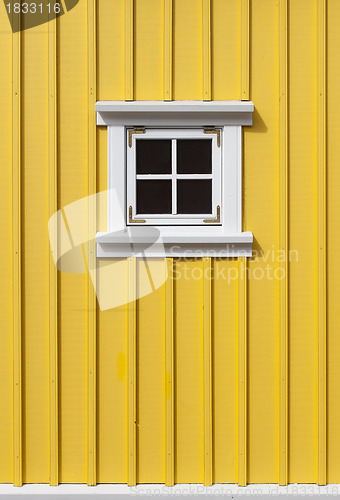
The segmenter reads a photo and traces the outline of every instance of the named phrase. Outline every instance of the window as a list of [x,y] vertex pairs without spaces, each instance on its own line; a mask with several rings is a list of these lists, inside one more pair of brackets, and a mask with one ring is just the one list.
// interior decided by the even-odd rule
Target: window
[[[134,254],[131,249],[136,244],[143,255],[154,257],[189,255],[186,252],[197,252],[201,256],[236,256],[251,256],[253,233],[242,231],[242,126],[252,125],[253,103],[237,101],[200,102],[190,101],[164,102],[125,102],[103,101],[96,104],[98,126],[107,126],[108,138],[108,168],[107,229],[106,233],[96,233],[97,257],[126,257]],[[158,236],[162,245],[154,244]]]
[[128,129],[127,174],[127,212],[128,225],[139,223],[154,225],[188,225],[221,224],[220,216],[221,200],[221,152],[220,129]]

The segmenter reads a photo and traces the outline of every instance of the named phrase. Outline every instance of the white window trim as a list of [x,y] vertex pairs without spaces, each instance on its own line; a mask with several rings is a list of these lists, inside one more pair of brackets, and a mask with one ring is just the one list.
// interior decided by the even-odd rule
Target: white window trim
[[101,101],[96,104],[97,118],[97,125],[105,125],[108,129],[108,193],[115,191],[118,198],[118,202],[125,215],[127,185],[126,180],[127,128],[143,126],[157,128],[201,128],[205,126],[221,128],[222,175],[221,196],[221,225],[206,224],[208,226],[198,225],[154,226],[160,236],[159,243],[150,245],[151,241],[145,226],[141,227],[129,227],[126,221],[122,231],[122,224],[113,217],[113,198],[108,194],[108,230],[104,233],[96,233],[97,257],[127,257],[136,254],[137,249],[147,257],[156,257],[169,256],[178,257],[194,255],[233,257],[242,256],[251,257],[253,236],[251,232],[242,232],[242,125],[252,125],[253,103],[248,101],[228,101],[200,102],[190,101],[162,102],[129,102]]

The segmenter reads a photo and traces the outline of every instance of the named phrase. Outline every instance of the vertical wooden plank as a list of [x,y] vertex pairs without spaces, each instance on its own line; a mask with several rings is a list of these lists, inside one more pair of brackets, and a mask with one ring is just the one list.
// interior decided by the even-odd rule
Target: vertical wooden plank
[[164,100],[168,101],[172,100],[172,71],[173,67],[172,58],[173,32],[173,0],[164,0]]
[[212,363],[212,404],[213,426],[213,483],[237,483],[238,417],[238,289],[237,275],[238,271],[238,259],[230,259],[214,259],[212,268],[213,278],[211,282],[212,290]]
[[128,358],[127,362],[128,382],[128,443],[128,475],[127,482],[129,486],[136,485],[136,277],[136,267],[137,263],[136,258],[132,257],[128,259],[128,301],[127,344],[127,348]]
[[287,258],[288,244],[288,129],[287,93],[288,91],[287,74],[287,27],[288,23],[287,0],[280,0],[279,7],[279,249],[285,257],[283,261],[280,262],[280,266],[284,275],[279,281],[279,485],[286,485],[288,480],[287,472],[288,449],[287,451],[288,439],[288,318],[288,262]]
[[175,405],[175,473],[176,483],[203,483],[204,455],[204,442],[203,438],[204,430],[203,407],[203,344],[202,340],[203,318],[202,312],[203,302],[203,259],[196,260],[187,258],[176,260],[174,271],[175,284],[174,291],[174,351],[175,389],[174,393]]
[[[126,483],[128,462],[127,437],[128,406],[127,401],[127,299],[120,306],[105,310],[97,309],[97,427],[97,483]],[[125,0],[101,0],[97,5],[97,92],[97,100],[125,100]],[[116,282],[118,296],[126,296],[128,263],[126,259],[119,265],[112,265],[113,269],[108,273],[109,266],[103,261],[99,263],[97,271],[97,289],[101,289],[109,274]],[[107,127],[98,127],[97,132],[97,192],[108,189],[107,147],[108,139]],[[107,231],[107,219],[106,206],[102,211],[100,205],[97,210],[98,231]]]
[[207,101],[211,101],[211,0],[203,0],[202,11],[202,38],[203,44],[202,48],[203,64],[203,100]]
[[326,116],[327,124],[326,148],[327,170],[327,278],[327,404],[327,469],[327,484],[340,483],[340,435],[339,431],[340,415],[340,347],[339,324],[340,270],[338,263],[338,250],[340,243],[340,200],[338,195],[340,187],[340,143],[339,139],[340,129],[339,115],[340,111],[340,103],[338,96],[340,85],[340,53],[339,49],[340,43],[340,5],[338,0],[327,0],[327,39],[326,43],[327,49],[327,91],[326,98],[327,112]]
[[[23,458],[22,483],[49,482],[49,361],[49,247],[47,226],[49,211],[49,173],[48,169],[49,157],[48,73],[49,69],[48,52],[48,27],[45,25],[23,30],[21,34],[22,82],[21,108],[22,120],[21,139],[22,169],[21,177],[22,223],[21,234],[22,278],[22,398],[23,432],[22,436]],[[22,16],[23,23],[28,21],[27,16]]]
[[[279,112],[278,93],[279,87],[278,2],[265,1],[251,2],[251,26],[250,59],[255,62],[251,66],[251,96],[257,104],[253,127],[244,127],[244,169],[243,182],[244,202],[243,217],[247,218],[243,229],[251,229],[261,243],[254,246],[253,258],[247,261],[248,282],[247,313],[249,318],[247,341],[247,426],[247,482],[276,483],[278,479],[278,341],[278,284],[274,274],[278,267],[276,258],[279,240],[278,214],[279,205],[278,180],[279,140]],[[260,120],[266,123],[266,133],[253,133],[261,129]],[[257,201],[259,188],[263,194],[260,205]],[[258,167],[261,162],[261,176],[254,175]],[[261,150],[267,151],[265,157],[260,155]],[[265,31],[263,25],[265,19]]]
[[249,66],[250,62],[249,57],[249,44],[250,40],[249,33],[249,0],[241,0],[241,90],[241,100],[249,100]]
[[136,285],[138,302],[137,303],[136,328],[137,333],[136,354],[136,413],[137,417],[136,432],[136,483],[164,483],[166,472],[166,438],[165,389],[165,337],[164,333],[165,319],[165,290],[164,283],[165,274],[164,259],[154,259],[140,258],[137,262],[137,276]]
[[113,0],[101,0],[97,5],[97,23],[98,27],[97,34],[97,44],[98,48],[97,57],[97,100],[125,100],[125,94],[125,27],[124,19],[125,13],[125,0],[111,1]]
[[146,0],[142,2],[135,2],[133,6],[133,64],[133,99],[137,101],[142,100],[162,100],[164,97],[164,44],[165,40],[164,25],[164,9],[165,5],[163,0]]
[[288,461],[288,474],[290,483],[300,482],[317,483],[317,329],[317,189],[317,7],[317,2],[298,2],[290,1],[288,10],[289,26],[289,70],[288,74],[289,96],[288,104],[289,124],[289,244],[290,251],[289,268],[289,429],[288,439],[289,454]]
[[214,100],[226,100],[231,99],[240,100],[241,96],[241,47],[240,26],[241,2],[233,0],[211,0],[211,44],[213,48],[211,55],[212,88],[211,92]]
[[173,19],[173,100],[202,100],[203,79],[202,56],[202,0],[187,0],[184,2],[180,0],[174,0]]
[[87,409],[88,413],[87,426],[88,424],[87,473],[87,485],[96,485],[96,325],[96,308],[97,304],[95,290],[93,283],[96,283],[96,268],[95,245],[94,236],[96,232],[96,204],[90,196],[96,193],[96,115],[95,111],[96,93],[96,0],[88,0],[87,9],[88,47],[88,193],[90,197],[88,220],[88,232],[89,236],[88,247],[88,266],[91,271],[88,275],[88,387],[88,404]]
[[134,51],[133,47],[134,43],[134,4],[133,0],[125,0],[125,100],[130,101],[134,99],[134,84],[133,86],[134,78]]
[[13,482],[15,486],[22,486],[22,356],[21,299],[21,31],[13,33],[12,44],[12,73],[13,83],[12,106],[13,116],[12,127],[12,154],[13,176],[13,206],[12,210],[13,224],[13,365],[14,381],[13,404],[13,437],[14,455]]
[[165,429],[166,437],[165,441],[166,445],[165,450],[166,455],[165,460],[165,482],[166,486],[174,486],[174,294],[174,278],[173,267],[175,264],[172,258],[166,258],[165,263],[167,275],[167,279],[165,283],[165,399]]
[[318,484],[322,485],[326,484],[326,459],[327,455],[326,444],[326,411],[327,399],[326,376],[327,322],[327,293],[326,270],[326,255],[327,249],[326,245],[327,235],[326,231],[327,225],[326,212],[326,174],[327,170],[326,149],[326,29],[326,0],[318,0],[318,9],[317,13],[318,25],[317,44],[318,42],[317,77],[317,96],[318,101],[317,112],[317,149],[318,153],[317,157],[318,203],[318,426],[317,449],[318,449],[317,472]]
[[[52,254],[50,254],[49,275],[49,369],[50,413],[50,470],[49,479],[50,485],[58,485],[58,296],[57,269]],[[57,43],[57,28],[56,19],[48,21],[48,87],[49,91],[48,126],[48,151],[49,173],[49,216],[51,217],[57,210],[57,92],[56,69],[57,55],[56,51]],[[54,241],[57,241],[57,234],[55,234]],[[55,232],[57,233],[57,225],[55,225]]]
[[211,309],[211,278],[212,280],[211,258],[207,257],[203,259],[203,403],[204,425],[204,485],[209,487],[212,483],[212,358],[211,360],[212,352]]
[[[247,262],[246,258],[239,258],[238,281],[238,484],[244,487],[247,483]],[[250,41],[249,30],[249,0],[241,0],[241,100],[249,100],[249,45]]]
[[245,257],[241,257],[239,260],[238,287],[238,482],[239,486],[245,486],[247,483],[247,261]]
[[[59,366],[59,428],[63,430],[59,435],[59,483],[87,483],[87,361],[88,301],[87,282],[88,278],[86,273],[77,274],[61,272],[59,278],[59,324],[58,328],[60,361]],[[79,3],[64,16],[57,20],[58,28],[58,155],[58,203],[63,207],[88,195],[88,76],[87,35],[87,1]],[[86,214],[82,220],[81,233],[86,241],[88,223]],[[83,266],[82,255],[77,262]],[[72,111],[77,107],[77,114]]]
[[0,421],[0,483],[8,483],[13,482],[13,386],[13,296],[12,292],[13,274],[13,243],[12,206],[13,201],[12,192],[12,109],[13,94],[12,75],[12,32],[5,9],[0,9],[0,28],[2,71],[2,77],[0,81],[0,106],[2,118],[0,122],[0,148],[1,152],[0,161],[1,178],[0,191],[0,222],[1,232],[0,265],[1,269],[0,312],[2,333],[0,337],[0,398],[1,402]]

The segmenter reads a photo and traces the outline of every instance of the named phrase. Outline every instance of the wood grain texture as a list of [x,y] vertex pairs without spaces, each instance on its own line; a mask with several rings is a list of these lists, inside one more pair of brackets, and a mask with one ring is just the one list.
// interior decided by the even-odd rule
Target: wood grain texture
[[13,440],[13,319],[13,294],[12,290],[13,276],[13,222],[12,217],[13,195],[12,191],[13,177],[13,162],[12,157],[13,147],[12,140],[13,128],[12,124],[13,108],[12,50],[13,44],[13,36],[5,9],[0,9],[0,33],[2,57],[2,77],[0,81],[0,106],[2,110],[0,124],[0,166],[2,177],[2,181],[0,185],[0,223],[2,234],[2,242],[0,250],[1,276],[0,299],[1,330],[0,339],[0,398],[1,402],[0,423],[0,483],[13,483],[13,455],[14,451]]
[[241,100],[249,100],[249,72],[250,58],[249,60],[250,48],[249,50],[250,39],[249,28],[250,30],[249,11],[250,7],[249,0],[241,0]]
[[137,263],[135,258],[128,258],[128,312],[127,335],[127,371],[128,413],[127,418],[128,432],[127,436],[128,454],[127,484],[131,486],[135,485],[137,480],[136,445],[136,429],[137,425],[136,404],[136,281],[137,277],[136,268]]
[[[57,270],[51,250],[48,249],[50,254],[49,275],[49,297],[50,305],[49,310],[50,314],[49,321],[49,351],[50,353],[49,366],[50,416],[50,485],[58,485],[58,460],[59,454],[58,431],[58,283]],[[49,177],[49,216],[52,217],[57,211],[58,172],[57,171],[57,70],[56,66],[57,60],[57,31],[56,20],[51,20],[48,25],[48,54],[49,62],[48,75],[49,97],[49,126],[48,131]],[[54,232],[54,241],[57,241],[58,236],[57,231],[57,225],[55,225]]]
[[133,0],[125,0],[125,100],[129,101],[134,99],[134,4]]
[[211,258],[204,258],[203,261],[203,384],[204,440],[204,485],[209,487],[212,483],[213,465],[212,437],[213,429],[212,406],[212,323],[211,325],[212,317],[211,307],[212,303],[211,289],[212,271],[212,263]]
[[13,176],[12,183],[13,200],[12,213],[13,235],[13,454],[14,458],[13,469],[13,482],[15,486],[22,486],[22,320],[21,316],[22,312],[21,301],[22,282],[21,271],[21,177],[22,173],[21,140],[21,32],[13,33],[12,50],[12,111],[13,115],[12,128],[12,158]]
[[318,174],[317,180],[318,184],[318,439],[318,485],[325,485],[327,481],[327,366],[327,280],[327,209],[326,205],[327,195],[327,190],[326,125],[326,67],[327,63],[326,56],[327,10],[327,0],[319,0],[317,13],[318,25],[317,42],[318,46],[317,61],[317,78],[318,94],[317,120],[318,136],[317,140]]
[[203,56],[203,100],[207,101],[211,100],[211,59],[211,0],[203,0],[203,13],[202,28],[203,50],[202,48]]
[[[0,189],[1,263],[0,410],[0,482],[79,483],[207,483],[213,482],[265,483],[339,483],[340,362],[339,321],[340,275],[337,262],[339,243],[339,166],[340,6],[338,0],[238,0],[86,0],[55,21],[12,35],[5,8],[0,9],[2,59],[0,136],[2,181]],[[98,100],[203,100],[211,82],[211,98],[218,100],[253,99],[255,106],[252,127],[243,129],[243,229],[254,233],[254,257],[246,262],[229,259],[212,261],[210,375],[209,369],[208,296],[203,261],[175,261],[174,282],[127,304],[137,280],[128,292],[128,261],[122,261],[120,271],[110,273],[112,262],[100,261],[95,282],[102,286],[109,275],[121,304],[105,311],[96,310],[92,280],[85,272],[57,272],[49,252],[47,221],[51,213],[93,193],[107,190],[107,129],[95,126],[94,102]],[[97,230],[106,231],[107,214],[102,206],[97,214]],[[164,274],[169,260],[150,264],[150,270]],[[93,225],[85,216],[83,248]],[[235,269],[248,276],[246,283],[234,277]],[[68,256],[83,264],[83,252]],[[272,278],[275,271],[285,274],[285,279]],[[93,266],[85,251],[87,270]],[[278,252],[285,254],[285,260],[278,260]]]
[[279,87],[280,116],[279,133],[280,140],[279,147],[279,230],[279,248],[285,257],[280,264],[282,278],[279,282],[279,350],[280,354],[279,365],[279,480],[279,485],[286,485],[288,481],[287,471],[288,449],[288,348],[288,324],[289,320],[288,313],[288,268],[287,254],[289,246],[288,235],[288,163],[288,84],[287,80],[288,60],[287,54],[288,50],[288,4],[287,0],[281,0],[279,6]]
[[88,403],[87,413],[88,437],[87,441],[88,445],[87,454],[87,485],[96,485],[96,464],[97,460],[96,455],[96,420],[97,410],[96,389],[97,325],[97,309],[96,286],[97,277],[96,268],[96,251],[94,237],[96,233],[96,205],[93,201],[92,195],[96,194],[96,178],[97,174],[96,165],[96,115],[95,111],[96,95],[96,82],[97,78],[96,67],[96,14],[97,4],[96,0],[88,0],[87,8],[88,50],[88,192],[89,196],[88,219],[88,240],[87,257],[89,270],[87,287],[88,291],[88,367],[87,371],[88,383]]
[[166,437],[165,456],[165,484],[168,486],[173,486],[175,481],[174,472],[174,386],[175,388],[174,379],[174,278],[173,267],[175,264],[172,258],[166,258],[165,263],[166,268],[165,270],[167,279],[165,285],[165,415],[165,433]]
[[238,370],[238,481],[239,486],[246,486],[247,482],[247,321],[247,258],[239,257],[238,282]]
[[173,69],[173,5],[173,0],[164,0],[164,96],[164,100],[168,101],[172,100],[172,91]]

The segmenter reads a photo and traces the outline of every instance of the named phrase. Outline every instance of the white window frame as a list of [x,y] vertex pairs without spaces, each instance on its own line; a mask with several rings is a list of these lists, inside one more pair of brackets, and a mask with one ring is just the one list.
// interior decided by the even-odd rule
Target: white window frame
[[[222,225],[221,217],[217,215],[221,206],[221,174],[222,146],[220,138],[221,133],[221,129],[216,129],[216,133],[207,134],[203,128],[184,128],[180,129],[150,128],[146,128],[143,134],[133,134],[133,129],[127,129],[127,142],[129,142],[129,133],[131,138],[131,144],[128,144],[127,151],[127,204],[126,208],[127,225],[134,225],[135,221],[143,221],[143,224],[156,226],[159,225],[185,225],[189,226],[196,225],[217,224]],[[172,172],[166,175],[150,174],[137,175],[136,170],[136,142],[150,139],[168,139],[172,141]],[[172,181],[172,214],[136,214],[136,180],[151,180],[153,179],[168,179]],[[212,213],[190,214],[178,214],[174,215],[176,202],[177,185],[176,184],[177,179],[191,179],[189,180],[210,179],[212,182]],[[176,156],[176,139],[200,139],[211,141],[212,145],[212,174],[178,174],[176,170],[177,157]],[[130,210],[132,211],[132,216],[133,222],[129,222]],[[219,223],[215,221],[219,219]]]
[[[152,102],[141,101],[137,102],[104,101],[96,103],[97,125],[108,127],[108,168],[107,233],[96,233],[97,257],[125,257],[131,255],[131,244],[137,243],[143,252],[143,244],[146,249],[145,255],[150,257],[167,256],[185,256],[189,250],[199,255],[231,257],[244,256],[251,257],[253,236],[251,232],[242,232],[242,126],[248,126],[252,124],[253,103],[246,101],[222,101],[204,102],[200,101]],[[221,183],[220,224],[199,224],[153,225],[159,232],[162,242],[162,251],[157,249],[157,245],[149,246],[147,229],[151,224],[137,223],[130,226],[127,199],[127,174],[128,130],[135,127],[156,130],[173,129],[175,135],[179,129],[195,129],[203,131],[204,127],[221,129]],[[114,213],[114,204],[113,191],[118,199],[118,205],[122,208],[123,220],[119,219]]]

